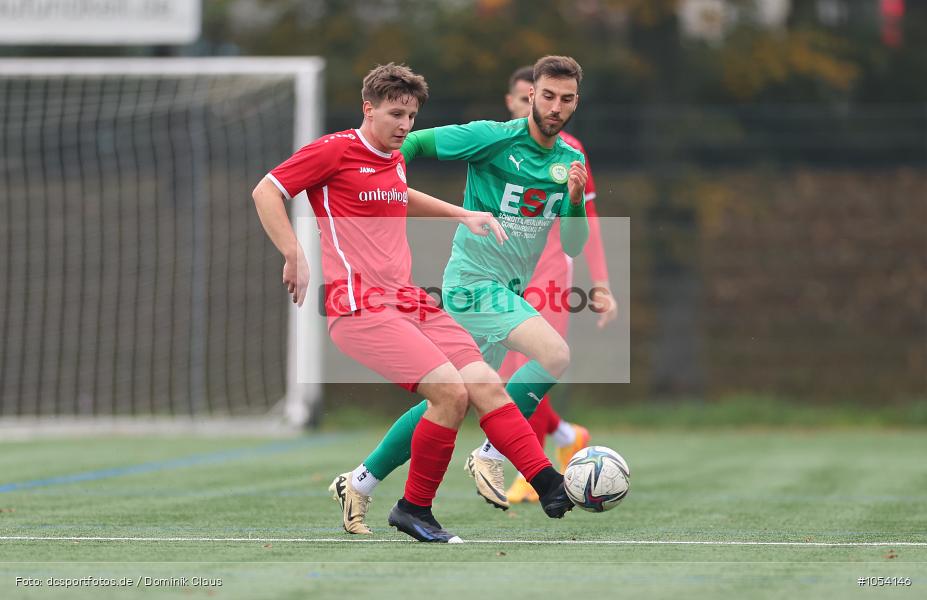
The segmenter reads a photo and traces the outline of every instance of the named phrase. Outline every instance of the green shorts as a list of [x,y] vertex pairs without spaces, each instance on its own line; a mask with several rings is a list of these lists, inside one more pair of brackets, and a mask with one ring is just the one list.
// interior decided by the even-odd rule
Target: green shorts
[[444,310],[474,338],[486,362],[497,371],[501,365],[509,349],[503,344],[513,329],[528,319],[540,314],[522,297],[496,281],[487,281],[464,286],[445,288],[442,293]]

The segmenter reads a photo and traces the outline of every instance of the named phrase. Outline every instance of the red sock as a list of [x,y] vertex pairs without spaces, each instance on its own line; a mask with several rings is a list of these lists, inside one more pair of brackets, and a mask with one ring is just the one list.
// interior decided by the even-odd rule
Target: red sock
[[561,418],[554,410],[549,400],[549,396],[546,394],[528,421],[538,438],[540,444],[543,450],[545,443],[545,438],[556,430],[559,425]]
[[404,498],[414,505],[429,507],[446,472],[453,453],[457,431],[437,424],[422,417],[413,433],[411,444],[411,458],[409,472],[405,487]]
[[544,448],[545,444],[545,439],[547,435],[547,414],[540,410],[540,403],[537,411],[528,418],[528,422],[535,434],[541,447]]
[[562,420],[561,416],[554,410],[549,400],[549,396],[545,395],[542,403],[546,403],[549,411],[547,434],[551,434],[557,430]]
[[486,414],[480,420],[480,425],[489,440],[498,451],[508,458],[520,473],[529,481],[542,470],[551,465],[538,442],[531,428],[525,420],[514,403],[510,402]]

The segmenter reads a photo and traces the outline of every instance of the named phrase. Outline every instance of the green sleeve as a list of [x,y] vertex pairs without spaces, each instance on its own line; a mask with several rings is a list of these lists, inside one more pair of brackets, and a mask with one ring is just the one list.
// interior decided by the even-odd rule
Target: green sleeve
[[409,134],[400,149],[400,150],[408,164],[418,156],[437,157],[434,129],[424,129],[426,130],[414,131]]
[[485,121],[476,121],[461,125],[451,125],[434,128],[437,156],[438,160],[461,160],[471,162],[479,162],[492,157],[495,152],[495,145],[500,142],[505,142],[512,137],[518,135],[524,128],[524,119],[507,122]]
[[566,206],[561,217],[561,227],[560,232],[561,244],[565,253],[572,257],[576,257],[581,253],[586,242],[589,236],[589,227],[585,207],[585,202],[582,202],[578,205],[573,205],[567,197],[565,202]]

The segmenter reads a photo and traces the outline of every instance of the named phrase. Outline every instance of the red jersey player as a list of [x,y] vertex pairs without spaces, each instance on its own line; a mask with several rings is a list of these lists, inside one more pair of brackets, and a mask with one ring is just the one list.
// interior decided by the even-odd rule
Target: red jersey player
[[[607,267],[595,204],[596,190],[587,156],[586,167],[588,176],[585,190],[586,210],[590,233],[583,252],[593,281],[594,301],[601,311],[598,325],[600,329],[617,317],[617,305],[610,291]],[[546,436],[552,434],[558,447],[557,454],[562,470],[575,452],[589,445],[589,434],[587,428],[566,422],[552,408],[549,398],[546,394],[529,420],[543,448]],[[546,289],[550,283],[563,290],[572,288],[573,259],[563,251],[560,240],[558,220],[550,232],[547,243],[527,288]],[[529,92],[533,85],[533,65],[517,69],[510,78],[506,104],[512,119],[526,117],[530,114]],[[543,303],[535,307],[563,338],[567,339],[570,314],[568,310],[555,310],[552,303]],[[509,503],[536,502],[539,497],[521,474],[506,492]],[[498,371],[505,380],[527,362],[527,356],[510,350]],[[560,130],[559,136],[569,145],[586,154],[582,144],[570,134]]]
[[[428,95],[426,81],[403,65],[389,64],[373,69],[362,82],[363,120],[360,128],[326,135],[306,146],[271,171],[254,189],[253,196],[263,228],[285,259],[282,280],[295,303],[302,305],[309,284],[308,264],[282,204],[305,190],[319,225],[328,327],[332,340],[342,352],[408,390],[423,394],[429,403],[413,433],[409,474],[403,496],[389,513],[389,524],[420,541],[454,543],[461,539],[444,530],[431,513],[431,504],[452,455],[458,429],[469,405],[473,407],[488,438],[528,478],[540,496],[545,513],[557,519],[573,507],[563,489],[563,478],[550,464],[527,422],[507,394],[498,375],[485,363],[473,339],[411,280],[411,256],[406,236],[405,216],[426,216],[456,219],[477,235],[494,234],[501,244],[506,234],[490,214],[466,210],[406,187],[404,156],[398,151]],[[351,533],[371,533],[363,520],[366,498],[354,492],[349,478],[339,477],[332,483],[343,510],[343,526]]]

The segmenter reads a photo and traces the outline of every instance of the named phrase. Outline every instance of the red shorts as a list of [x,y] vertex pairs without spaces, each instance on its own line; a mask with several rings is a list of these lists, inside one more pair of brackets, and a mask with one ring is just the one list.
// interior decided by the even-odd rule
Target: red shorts
[[484,361],[479,349],[470,335],[448,315],[443,311],[431,312],[426,319],[420,319],[416,313],[403,312],[392,306],[384,306],[380,312],[364,311],[337,318],[330,326],[330,335],[336,346],[345,354],[400,386],[414,393],[422,377],[448,361],[458,370],[471,363]]
[[[550,284],[554,283],[560,290],[565,290],[571,287],[573,270],[571,258],[561,251],[559,256],[552,256],[545,251],[526,289],[533,288],[540,290],[547,290]],[[525,298],[556,331],[566,340],[568,335],[570,312],[558,303],[540,302],[541,295],[537,293],[526,293]],[[528,358],[519,352],[509,351],[499,369],[499,375],[505,382],[522,366],[528,362]],[[551,307],[556,304],[557,310]]]

